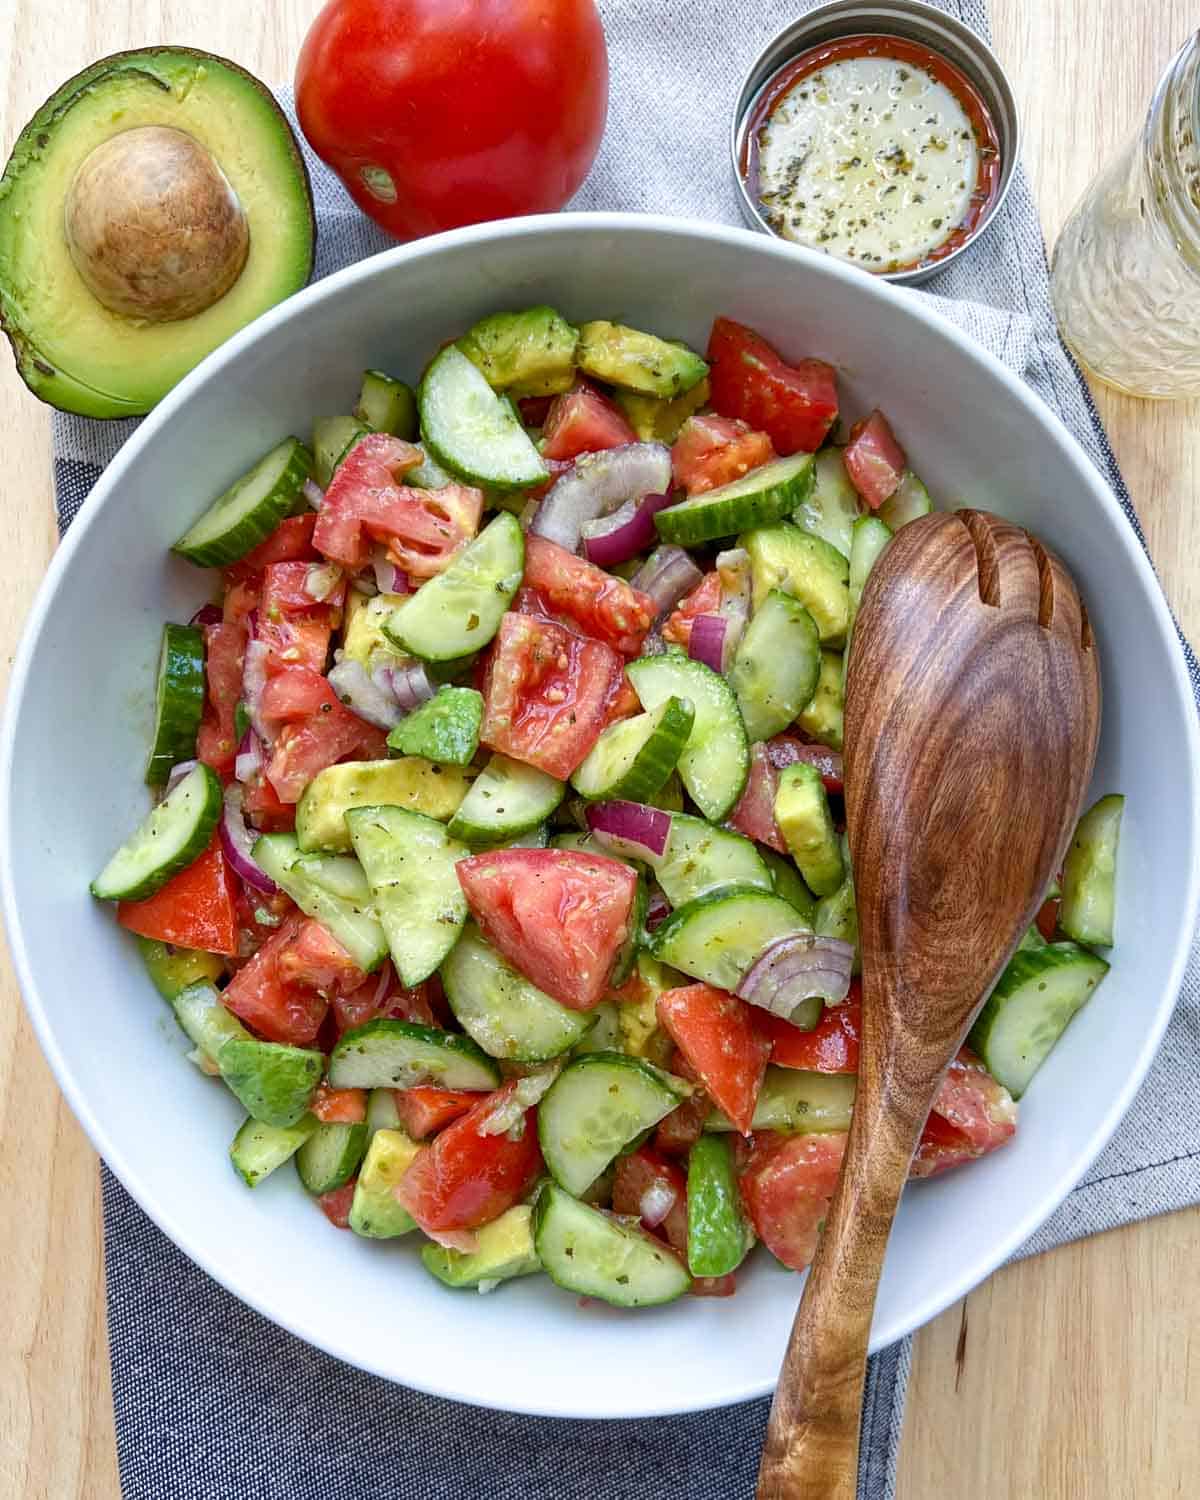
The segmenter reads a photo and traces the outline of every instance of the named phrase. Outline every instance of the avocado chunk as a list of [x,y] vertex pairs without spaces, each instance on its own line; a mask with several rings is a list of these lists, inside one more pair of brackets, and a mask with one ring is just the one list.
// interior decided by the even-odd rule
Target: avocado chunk
[[823,649],[815,695],[796,720],[800,728],[815,741],[837,750],[843,746],[843,660],[839,653]]
[[395,1198],[393,1191],[421,1149],[402,1130],[383,1128],[374,1132],[357,1180],[349,1217],[350,1228],[361,1236],[371,1238],[393,1238],[407,1233],[416,1227],[412,1217]]
[[673,399],[692,389],[708,375],[708,364],[686,345],[602,320],[582,325],[576,359],[580,369],[586,374],[620,388],[663,399]]
[[264,1124],[284,1127],[294,1125],[306,1114],[323,1071],[324,1057],[319,1051],[263,1041],[250,1037],[242,1039],[234,1037],[224,1043],[217,1057],[221,1077],[253,1118]]
[[490,1290],[498,1282],[538,1272],[541,1265],[534,1246],[531,1226],[532,1210],[529,1205],[516,1205],[477,1230],[478,1248],[472,1252],[463,1252],[430,1243],[422,1247],[421,1258],[427,1270],[448,1287]]
[[136,941],[142,960],[151,979],[162,998],[170,1002],[175,1000],[182,991],[197,983],[214,983],[225,971],[224,961],[218,956],[203,951],[171,947],[159,941],[138,937]]
[[0,313],[22,377],[34,394],[58,408],[104,419],[144,414],[206,355],[261,313],[306,285],[314,258],[315,224],[308,177],[295,136],[269,91],[242,68],[209,54],[177,46],[123,52],[96,62],[55,91],[21,133],[0,182]]
[[823,897],[817,902],[813,920],[814,929],[817,935],[836,938],[849,943],[855,950],[852,973],[861,973],[861,956],[853,874],[850,863],[847,839],[842,835],[840,843],[845,874],[842,884],[830,895]]
[[472,761],[478,749],[483,710],[483,697],[478,691],[467,687],[442,686],[433,699],[411,713],[388,734],[388,747],[404,755],[418,757],[441,764],[464,766]]
[[517,312],[498,312],[482,319],[457,341],[458,348],[479,369],[493,389],[504,391],[515,398],[552,396],[569,390],[575,380],[575,357],[580,332],[550,307],[544,305]]
[[795,597],[807,608],[817,626],[822,645],[840,646],[845,640],[849,618],[849,561],[832,544],[786,521],[746,531],[737,541],[750,555],[754,611],[759,609],[771,589],[779,589]]
[[686,420],[708,402],[711,393],[709,381],[706,376],[684,394],[673,399],[662,399],[622,389],[615,393],[615,401],[624,414],[640,440],[661,442],[670,445],[676,441]]
[[832,895],[842,883],[845,873],[841,847],[833,825],[826,792],[819,773],[815,767],[803,762],[787,766],[780,772],[774,807],[776,820],[807,887],[818,896]]
[[388,639],[383,628],[393,611],[405,602],[406,595],[387,593],[368,596],[356,589],[349,589],[346,600],[342,651],[343,657],[362,663],[369,675],[379,666],[402,666],[411,660]]
[[454,766],[444,766],[416,756],[389,761],[347,762],[327,768],[315,777],[303,794],[296,810],[296,834],[301,851],[351,852],[352,845],[344,814],[352,807],[382,805],[400,806],[443,822],[453,816],[471,784],[464,771]]

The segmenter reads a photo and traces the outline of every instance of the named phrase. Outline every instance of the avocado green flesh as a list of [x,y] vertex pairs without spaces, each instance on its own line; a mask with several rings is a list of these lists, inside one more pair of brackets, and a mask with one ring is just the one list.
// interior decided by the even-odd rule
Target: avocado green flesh
[[[185,49],[153,49],[108,57],[68,82],[43,105],[20,136],[0,183],[0,319],[12,343],[19,372],[36,396],[62,409],[104,419],[145,413],[200,360],[255,317],[305,285],[311,269],[315,232],[308,178],[292,131],[268,91],[248,74],[221,59]],[[250,229],[250,249],[244,269],[232,288],[206,311],[175,321],[153,325],[109,311],[89,293],[70,256],[64,230],[65,201],[76,171],[96,146],[122,131],[155,124],[184,130],[209,149],[239,199]]]

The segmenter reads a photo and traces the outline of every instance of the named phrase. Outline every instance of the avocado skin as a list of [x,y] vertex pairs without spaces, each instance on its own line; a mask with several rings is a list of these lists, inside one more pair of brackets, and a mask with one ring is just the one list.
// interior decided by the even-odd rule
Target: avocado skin
[[[98,88],[106,78],[136,72],[160,86],[167,97],[172,93],[170,86],[152,71],[156,63],[190,60],[201,66],[211,64],[237,77],[257,93],[277,122],[301,196],[303,214],[307,217],[309,242],[305,280],[310,278],[316,249],[317,223],[309,174],[296,134],[267,86],[233,61],[202,50],[177,45],[130,49],[101,58],[64,82],[36,111],[17,138],[0,181],[0,215],[2,219],[5,198],[24,173],[39,169],[41,155],[51,143],[53,130],[80,95]],[[39,348],[36,328],[26,327],[0,265],[0,329],[9,339],[18,373],[34,396],[59,409],[108,421],[142,415],[155,403],[124,399],[120,393],[97,390],[51,362]],[[274,303],[267,302],[243,321],[247,322]],[[197,355],[196,364],[211,350],[203,347]],[[207,311],[186,322],[205,320]],[[89,296],[80,282],[78,296]]]

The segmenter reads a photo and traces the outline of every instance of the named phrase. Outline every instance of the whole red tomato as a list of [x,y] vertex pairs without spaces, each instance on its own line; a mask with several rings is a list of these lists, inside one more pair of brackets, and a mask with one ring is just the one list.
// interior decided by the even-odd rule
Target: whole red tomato
[[393,235],[407,240],[456,226],[560,208],[584,180],[600,143],[607,109],[608,63],[603,29],[593,0],[330,0],[306,36],[297,65],[296,94],[299,121],[314,150],[340,176],[357,204]]

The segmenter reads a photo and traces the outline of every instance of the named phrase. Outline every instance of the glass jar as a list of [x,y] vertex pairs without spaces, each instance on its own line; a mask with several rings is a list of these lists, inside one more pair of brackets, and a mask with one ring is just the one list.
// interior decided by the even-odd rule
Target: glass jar
[[1054,251],[1050,291],[1063,338],[1085,367],[1102,380],[1132,395],[1169,398],[1200,396],[1200,32],[1189,40],[1168,68],[1154,96],[1145,125],[1090,186],[1063,229]]

